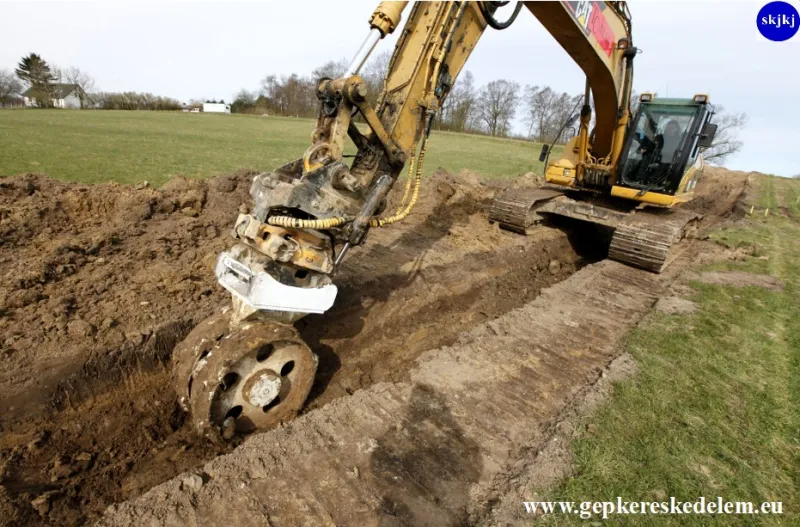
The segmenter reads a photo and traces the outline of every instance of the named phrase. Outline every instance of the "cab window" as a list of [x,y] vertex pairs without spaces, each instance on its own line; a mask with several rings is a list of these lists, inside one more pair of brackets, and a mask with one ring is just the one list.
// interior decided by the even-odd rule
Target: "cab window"
[[643,104],[638,114],[629,145],[622,177],[624,183],[635,186],[644,186],[662,190],[670,187],[675,173],[683,173],[682,166],[677,170],[672,170],[676,164],[685,164],[687,149],[691,147],[690,132],[692,123],[697,113],[696,107],[668,106],[659,106]]

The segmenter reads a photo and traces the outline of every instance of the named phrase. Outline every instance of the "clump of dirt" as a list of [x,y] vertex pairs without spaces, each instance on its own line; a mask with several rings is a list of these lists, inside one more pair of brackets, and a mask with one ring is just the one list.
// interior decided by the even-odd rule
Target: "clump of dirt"
[[[0,512],[7,522],[73,524],[89,521],[112,503],[133,498],[154,485],[202,463],[230,448],[197,440],[177,406],[168,368],[172,348],[199,322],[230,301],[212,277],[216,255],[231,243],[228,233],[238,211],[251,204],[248,191],[253,172],[243,171],[202,181],[176,178],[159,189],[108,184],[90,186],[61,182],[37,174],[0,179],[0,358],[0,397],[5,403],[0,422]],[[336,280],[341,290],[335,308],[324,315],[307,317],[297,325],[321,360],[309,408],[314,408],[376,382],[402,379],[420,352],[454,342],[457,335],[474,324],[497,317],[534,299],[541,289],[570,275],[585,262],[563,231],[546,228],[527,238],[489,226],[484,212],[496,188],[467,173],[452,175],[439,171],[424,180],[422,194],[412,215],[399,225],[370,232],[367,244],[350,252]]]
[[[66,183],[35,175],[0,180],[0,237],[2,244],[0,291],[0,352],[3,358],[0,374],[0,392],[8,406],[0,420],[0,426],[39,405],[50,402],[59,382],[69,383],[69,377],[83,369],[116,384],[121,378],[112,373],[113,366],[142,366],[166,351],[172,341],[179,340],[195,318],[207,316],[225,297],[213,284],[212,262],[228,242],[227,232],[238,207],[247,202],[251,172],[241,172],[204,181],[176,178],[159,190],[144,185],[134,188],[113,184],[91,186]],[[64,386],[62,404],[79,402],[84,395],[79,386]]]
[[539,175],[533,172],[529,172],[522,175],[515,179],[513,184],[513,188],[533,188],[541,186],[545,183],[545,179],[543,175]]
[[702,214],[717,217],[733,216],[739,217],[744,215],[743,209],[739,204],[743,202],[741,198],[743,193],[747,191],[749,179],[756,173],[748,173],[728,170],[720,167],[706,166],[703,171],[694,190],[694,198],[688,203],[682,206],[688,209]]

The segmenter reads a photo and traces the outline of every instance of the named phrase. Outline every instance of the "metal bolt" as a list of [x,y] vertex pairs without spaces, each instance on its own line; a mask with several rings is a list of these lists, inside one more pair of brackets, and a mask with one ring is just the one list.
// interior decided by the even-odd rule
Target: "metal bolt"
[[271,371],[262,371],[259,375],[248,382],[244,394],[247,401],[254,406],[265,406],[269,404],[279,395],[281,386],[281,378]]

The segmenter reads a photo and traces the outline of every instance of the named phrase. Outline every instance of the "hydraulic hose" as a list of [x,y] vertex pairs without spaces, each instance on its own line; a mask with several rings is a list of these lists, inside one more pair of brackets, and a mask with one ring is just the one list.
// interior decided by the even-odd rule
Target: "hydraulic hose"
[[411,155],[409,161],[409,171],[407,180],[405,185],[404,192],[400,204],[394,213],[398,214],[405,208],[407,201],[408,197],[410,194],[414,178],[414,171],[416,164],[416,154],[412,149]]
[[[384,227],[400,221],[406,218],[410,213],[417,201],[421,184],[421,178],[427,139],[427,135],[423,140],[418,159],[416,171],[414,176],[413,187],[409,202],[402,211],[400,210],[405,202],[406,196],[405,194],[397,213],[392,216],[381,218],[373,218],[370,222],[370,227]],[[411,179],[411,175],[409,172],[409,182],[407,182],[406,189],[408,190]]]
[[[427,142],[427,134],[423,140],[418,157],[414,156],[413,149],[409,162],[409,175],[401,202],[394,215],[387,217],[370,219],[370,227],[384,227],[405,219],[413,209],[417,201],[421,184],[422,171]],[[353,221],[353,217],[337,217],[322,219],[301,219],[288,216],[270,216],[266,222],[271,225],[291,228],[324,230],[340,226]]]
[[499,30],[503,30],[507,28],[515,21],[523,6],[522,2],[518,2],[512,15],[504,22],[498,22],[496,18],[494,18],[493,13],[498,5],[503,5],[508,2],[488,2],[489,3],[494,4],[491,9],[487,6],[487,2],[483,1],[482,0],[479,4],[481,12],[486,20],[487,24],[494,29]]
[[292,228],[324,230],[340,226],[352,220],[352,218],[340,217],[321,219],[312,219],[314,220],[301,219],[288,216],[271,216],[267,219],[267,223],[271,225]]

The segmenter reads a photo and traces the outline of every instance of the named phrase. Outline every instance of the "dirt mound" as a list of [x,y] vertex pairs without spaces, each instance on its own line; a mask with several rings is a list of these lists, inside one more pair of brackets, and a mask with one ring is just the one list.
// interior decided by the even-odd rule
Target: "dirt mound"
[[[91,186],[66,183],[35,175],[0,179],[0,269],[0,395],[5,411],[0,417],[0,508],[5,522],[75,524],[95,517],[108,505],[134,496],[229,449],[197,441],[176,404],[167,366],[173,348],[195,324],[228,302],[228,296],[213,280],[213,264],[217,254],[231,243],[228,234],[238,209],[249,206],[250,171],[203,180],[174,179],[161,188],[107,184]],[[584,262],[563,232],[549,228],[530,238],[502,232],[487,223],[484,210],[496,189],[469,173],[452,175],[439,171],[426,179],[413,215],[399,225],[371,232],[366,246],[352,250],[336,280],[341,290],[335,308],[324,315],[307,317],[297,325],[321,360],[309,408],[315,408],[377,382],[404,379],[411,363],[422,351],[453,343],[459,333],[480,322],[495,318],[535,298],[541,289],[573,273]],[[391,197],[395,203],[402,186]]]
[[[225,296],[213,287],[211,267],[218,251],[227,245],[227,235],[235,210],[247,201],[251,173],[243,172],[202,181],[177,178],[158,190],[145,186],[134,188],[113,184],[91,186],[70,184],[35,175],[0,180],[0,237],[2,244],[0,291],[0,352],[4,358],[0,367],[0,392],[11,409],[0,417],[0,427],[34,405],[51,401],[51,377],[63,380],[80,368],[94,368],[99,376],[105,374],[111,363],[125,355],[124,349],[146,349],[142,343],[150,342],[155,354],[185,329],[174,325],[210,312]],[[21,360],[27,364],[27,368],[18,368]],[[74,404],[74,391],[67,388]]]
[[[250,205],[248,190],[253,173],[241,172],[200,181],[177,178],[162,187],[70,184],[35,175],[0,179],[0,396],[5,410],[0,416],[0,524],[77,524],[96,518],[108,505],[136,497],[152,487],[231,449],[197,440],[177,406],[167,367],[173,347],[201,320],[228,303],[228,296],[212,277],[217,254],[231,243],[228,232],[238,211]],[[407,382],[412,367],[423,352],[455,344],[464,332],[529,304],[544,289],[568,277],[585,264],[602,258],[604,245],[580,226],[542,227],[529,236],[515,235],[488,224],[485,211],[495,192],[509,183],[485,180],[467,170],[455,176],[440,170],[424,180],[420,199],[410,217],[400,224],[370,232],[366,246],[352,249],[336,279],[340,292],[333,310],[300,320],[298,328],[321,360],[307,411],[381,383]],[[741,190],[721,172],[698,185],[699,199],[694,206],[710,215],[724,213]],[[511,183],[519,188],[540,183],[534,176]],[[397,203],[402,184],[390,196],[390,211]]]
[[748,180],[753,173],[749,173],[728,170],[720,167],[706,166],[703,171],[694,190],[695,197],[683,207],[696,212],[715,217],[741,214],[741,210],[734,206],[746,190]]
[[212,262],[228,241],[226,234],[237,208],[247,201],[251,173],[242,172],[202,181],[175,179],[159,190],[143,185],[134,188],[113,184],[92,186],[69,184],[33,174],[0,180],[0,234],[3,248],[0,264],[0,394],[5,410],[0,417],[0,480],[3,484],[2,501],[15,505],[8,518],[28,522],[40,514],[60,523],[74,523],[84,516],[71,510],[87,506],[86,494],[95,493],[102,499],[122,495],[118,482],[141,455],[179,429],[184,416],[175,411],[163,377],[142,375],[146,371],[161,371],[173,347],[193,326],[227,298],[213,283]]

